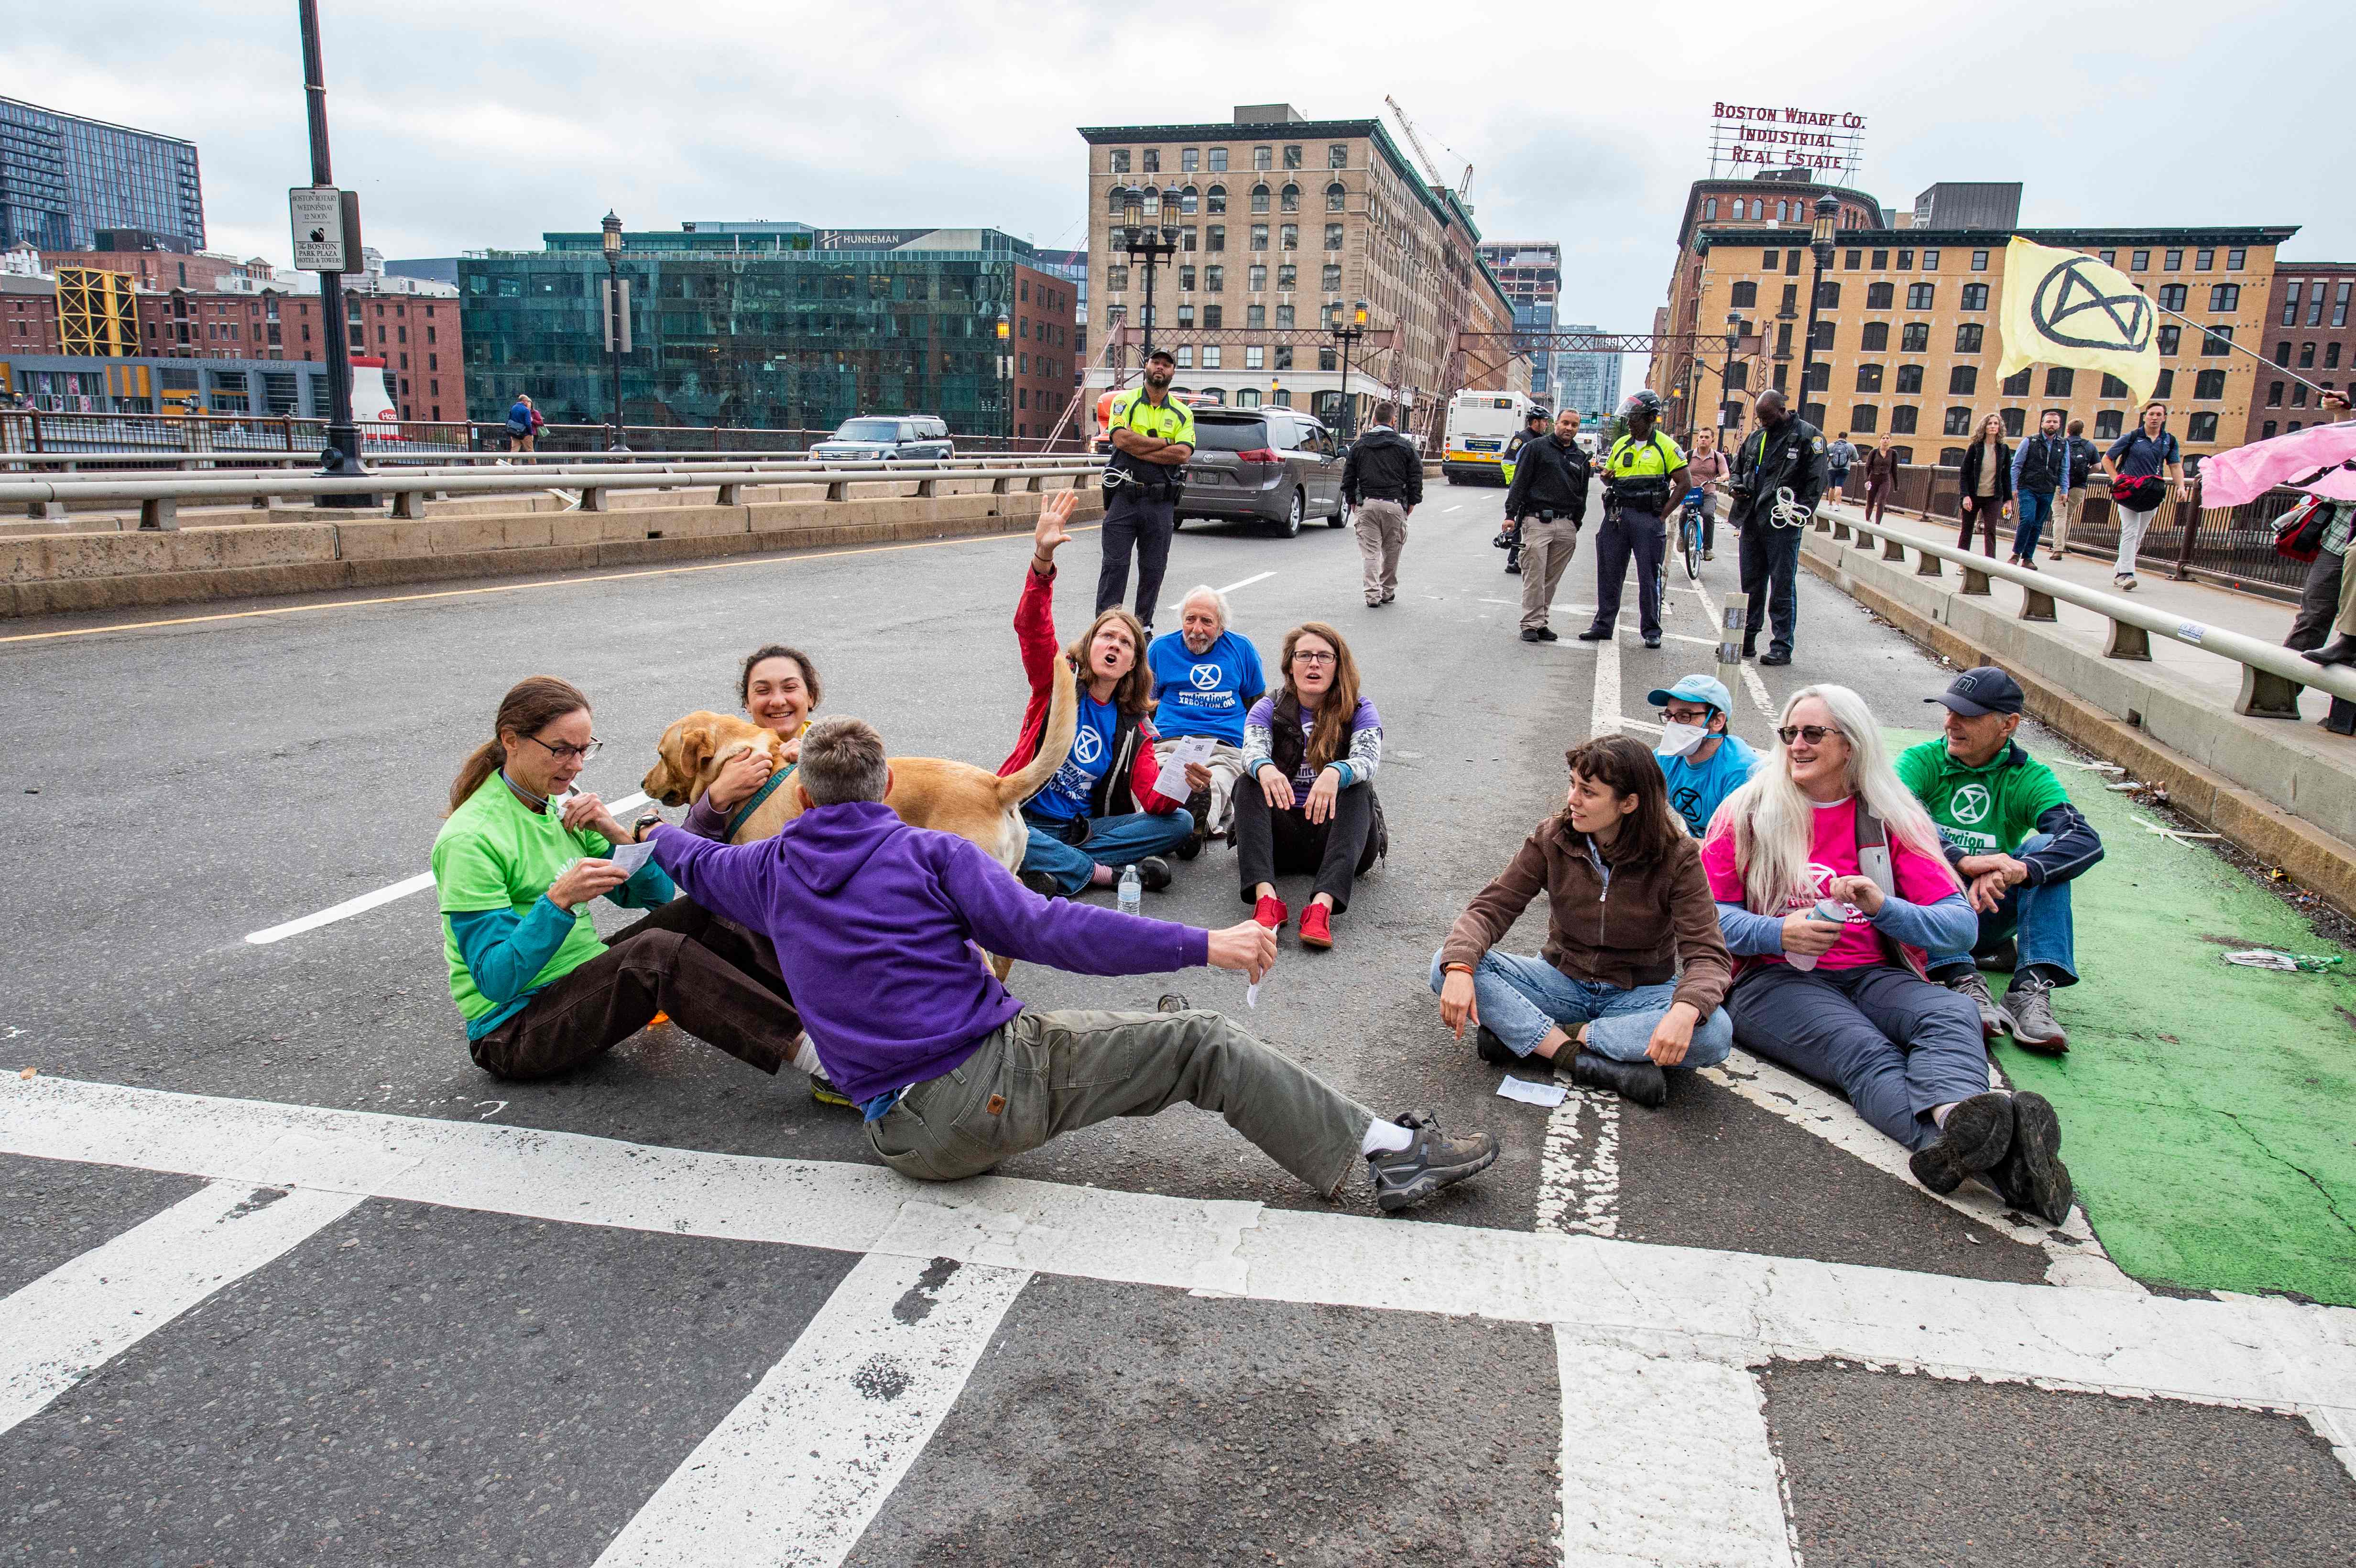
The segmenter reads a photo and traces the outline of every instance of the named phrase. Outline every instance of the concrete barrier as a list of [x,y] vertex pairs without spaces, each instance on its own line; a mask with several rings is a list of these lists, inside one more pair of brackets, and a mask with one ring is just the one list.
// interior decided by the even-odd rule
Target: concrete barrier
[[[669,495],[601,512],[565,511],[541,497],[516,497],[505,512],[484,512],[477,502],[414,521],[371,515],[319,522],[260,521],[185,527],[174,532],[77,531],[0,539],[0,617],[202,603],[224,598],[325,592],[437,581],[568,571],[827,547],[888,544],[909,539],[1029,530],[1045,496],[1038,493],[991,494],[983,492],[921,497],[894,493],[829,503],[819,485],[747,488],[745,504],[721,506],[709,501],[711,491]],[[1076,521],[1101,516],[1100,491],[1084,485]]]
[[1912,568],[1810,530],[1802,542],[1804,565],[1912,638],[1959,666],[1997,664],[2024,688],[2030,715],[2098,756],[2124,766],[2131,778],[2161,785],[2172,805],[2350,912],[2356,913],[2356,776],[2308,739],[2305,725],[2239,716],[2227,706],[2170,684],[2165,666],[2101,656],[2064,641],[2039,622],[2023,621],[1991,599],[1951,593],[1944,580],[1922,577]]

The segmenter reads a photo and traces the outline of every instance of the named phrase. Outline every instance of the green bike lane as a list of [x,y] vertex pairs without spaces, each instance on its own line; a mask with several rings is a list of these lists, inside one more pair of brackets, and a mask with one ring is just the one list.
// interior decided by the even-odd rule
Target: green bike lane
[[[2170,841],[2144,824],[2176,825],[2104,785],[2121,777],[2080,768],[2046,737],[2023,735],[2103,837],[2106,858],[2072,886],[2080,985],[2056,993],[2055,1012],[2072,1035],[2070,1053],[2056,1060],[2022,1051],[2005,1036],[1994,1057],[2015,1085],[2048,1095],[2063,1116],[2065,1157],[2092,1225],[2119,1267],[2147,1284],[2186,1290],[2286,1293],[2328,1303],[2356,1306],[2356,955],[2317,933],[2303,916],[2201,844]],[[2342,957],[2334,971],[2289,973],[2229,965],[2225,954],[2255,947]],[[1931,738],[1925,731],[1891,731],[1893,745]]]

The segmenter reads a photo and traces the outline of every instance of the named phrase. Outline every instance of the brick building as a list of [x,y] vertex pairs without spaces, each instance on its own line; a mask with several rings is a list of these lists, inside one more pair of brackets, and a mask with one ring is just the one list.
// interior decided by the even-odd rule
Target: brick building
[[2263,366],[2255,371],[2260,391],[2250,411],[2245,439],[2254,441],[2297,431],[2321,419],[2305,380],[2333,390],[2348,387],[2356,366],[2356,317],[2351,316],[2351,293],[2356,293],[2356,262],[2278,262],[2266,305],[2264,352],[2275,366],[2296,371],[2297,375],[2269,375]]
[[[142,352],[155,357],[325,362],[319,294],[271,285],[252,293],[210,293],[177,288],[137,296]],[[462,421],[466,416],[458,304],[455,297],[365,292],[357,281],[346,284],[347,312],[352,351],[384,357],[386,384],[403,420]]]
[[62,351],[55,278],[0,273],[0,353],[56,355]]

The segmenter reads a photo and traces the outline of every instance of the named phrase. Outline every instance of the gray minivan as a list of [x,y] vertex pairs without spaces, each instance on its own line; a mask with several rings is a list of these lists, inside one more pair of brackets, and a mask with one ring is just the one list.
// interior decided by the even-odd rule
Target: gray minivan
[[1342,495],[1343,455],[1333,433],[1315,418],[1289,408],[1232,409],[1197,406],[1193,411],[1197,437],[1194,454],[1185,466],[1184,490],[1177,509],[1178,519],[1249,520],[1271,524],[1287,537],[1297,535],[1305,520],[1317,516],[1337,529],[1349,521],[1349,510]]

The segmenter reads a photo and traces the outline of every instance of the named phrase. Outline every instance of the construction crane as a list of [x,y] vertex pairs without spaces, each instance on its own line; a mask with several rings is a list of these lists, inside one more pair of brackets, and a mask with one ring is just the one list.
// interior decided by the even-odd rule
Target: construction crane
[[[1387,94],[1385,101],[1402,129],[1432,186],[1437,188],[1446,188],[1447,184],[1412,122],[1395,99]],[[1461,202],[1467,197],[1474,166],[1468,161],[1455,187],[1455,194]]]

